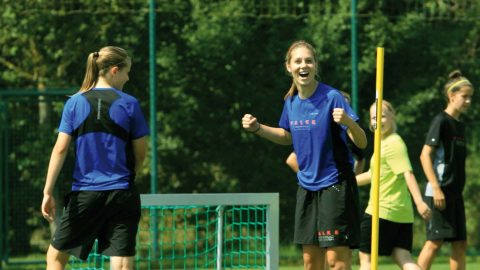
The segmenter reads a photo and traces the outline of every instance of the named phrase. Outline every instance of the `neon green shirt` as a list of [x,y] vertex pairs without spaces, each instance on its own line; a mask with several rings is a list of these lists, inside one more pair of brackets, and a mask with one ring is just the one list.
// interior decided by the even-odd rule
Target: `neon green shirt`
[[[413,223],[414,217],[411,197],[404,176],[404,172],[413,170],[409,160],[406,146],[402,138],[397,133],[393,133],[381,141],[380,175],[379,194],[379,217],[393,222],[404,223]],[[366,212],[372,216],[373,211],[373,206],[372,187],[370,190],[370,197]],[[373,178],[373,165],[374,161],[372,156],[370,163],[370,172]]]

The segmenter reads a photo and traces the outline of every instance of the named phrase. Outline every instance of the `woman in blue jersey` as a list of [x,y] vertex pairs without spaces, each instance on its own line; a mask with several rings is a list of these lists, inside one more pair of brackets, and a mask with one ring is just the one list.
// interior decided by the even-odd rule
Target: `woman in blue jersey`
[[[361,149],[355,146],[355,144],[351,143],[351,139],[347,138],[347,142],[350,149],[354,158],[354,171],[355,175],[357,175],[363,172],[365,165],[365,157],[363,149]],[[299,170],[297,159],[295,152],[291,152],[285,162],[296,174]],[[349,94],[343,91],[339,91],[344,97],[348,104],[350,104],[351,103]]]
[[292,144],[298,160],[299,170],[297,174],[298,182],[294,238],[295,243],[303,246],[304,269],[323,269],[325,257],[329,266],[335,269],[351,269],[351,248],[357,248],[359,244],[360,224],[358,201],[358,192],[353,171],[353,159],[347,145],[347,135],[358,148],[365,148],[367,143],[365,133],[356,122],[358,119],[339,91],[330,86],[316,80],[317,62],[314,48],[304,40],[292,43],[286,54],[285,67],[294,80],[285,97],[284,107],[279,123],[279,127],[272,127],[259,123],[253,115],[245,114],[242,119],[243,128],[275,143],[286,145]]
[[433,212],[432,218],[427,224],[427,240],[418,258],[418,263],[422,269],[426,270],[430,269],[434,258],[445,241],[451,243],[450,269],[466,269],[465,257],[467,247],[466,220],[463,196],[463,191],[465,184],[465,166],[466,152],[465,125],[460,120],[460,116],[470,107],[474,91],[473,86],[469,80],[462,76],[461,72],[457,70],[449,74],[449,79],[444,88],[444,93],[448,106],[432,120],[420,157],[421,163],[428,182],[425,194],[426,200]]
[[107,46],[96,52],[89,54],[85,77],[79,92],[69,98],[64,107],[57,140],[52,152],[48,169],[41,210],[44,217],[51,223],[55,218],[55,200],[53,196],[54,186],[64,162],[71,142],[75,143],[75,164],[73,176],[72,191],[66,198],[65,209],[47,252],[47,269],[65,269],[70,254],[84,260],[86,260],[96,238],[98,240],[98,252],[111,257],[111,269],[133,269],[133,260],[135,253],[136,236],[140,215],[140,196],[134,186],[135,176],[142,166],[146,153],[146,137],[149,131],[137,100],[122,91],[124,84],[128,81],[131,64],[131,60],[126,51],[120,47]]

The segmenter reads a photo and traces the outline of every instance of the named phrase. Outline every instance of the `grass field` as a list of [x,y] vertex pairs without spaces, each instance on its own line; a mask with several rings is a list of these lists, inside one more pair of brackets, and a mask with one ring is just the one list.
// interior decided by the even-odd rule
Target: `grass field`
[[[9,270],[41,270],[46,269],[44,265],[5,265],[0,269]],[[387,264],[381,263],[378,268],[380,270],[399,270],[398,266],[391,264]],[[437,263],[432,266],[432,270],[448,270],[450,269],[447,263]],[[472,262],[467,264],[467,270],[476,270],[480,269],[480,262]],[[303,266],[281,266],[279,270],[303,270]],[[352,270],[359,270],[358,265],[354,265]]]
[[[393,264],[382,264],[378,266],[378,270],[396,270],[400,269],[397,265]],[[445,263],[443,264],[434,264],[431,269],[434,270],[450,270],[449,265]],[[469,270],[476,270],[480,269],[480,263],[476,263],[474,264],[468,264],[466,269]],[[280,269],[278,270],[303,270],[303,267],[295,267],[291,266],[293,267],[280,267]],[[352,270],[357,270],[359,269],[358,265],[352,266]]]
[[[432,265],[431,270],[450,270],[448,262],[449,257],[442,256],[438,256],[435,260],[434,264]],[[474,256],[467,256],[467,263],[466,270],[480,270],[480,257]],[[396,270],[400,269],[396,264],[390,263],[389,259],[381,257],[379,262],[378,269],[381,270]],[[300,260],[297,266],[280,266],[280,270],[304,270]],[[359,268],[358,261],[352,266],[352,270],[358,270]]]
[[[281,246],[280,250],[280,254],[282,254],[280,261],[280,266],[279,270],[303,270],[302,257],[301,253],[299,248],[293,245],[287,246]],[[433,264],[430,270],[450,270],[448,262],[449,260],[448,254],[444,248],[435,259]],[[387,257],[380,256],[379,261],[378,270],[396,270],[400,269],[396,264],[392,263],[391,258]],[[476,256],[475,257],[476,253],[470,253],[467,257],[467,263],[466,270],[480,270],[480,256]],[[353,265],[351,270],[359,270],[358,250],[354,250],[352,255]],[[416,262],[416,255],[419,252],[415,252],[413,258]]]
[[[16,265],[18,266],[6,266],[1,269],[8,270],[44,270],[45,266],[40,265],[34,266],[25,266],[27,265],[20,266]],[[397,270],[400,268],[399,267],[393,264],[382,264],[377,268],[380,270]],[[450,270],[449,266],[446,264],[436,264],[432,266],[432,270]],[[303,267],[299,266],[284,266],[279,269],[280,270],[303,270]],[[466,269],[469,270],[476,270],[480,269],[480,263],[476,263],[474,264],[468,264]],[[353,265],[352,270],[359,270],[358,266],[354,266]]]
[[[38,255],[20,258],[12,258],[11,262],[15,264],[3,264],[0,268],[2,270],[44,270],[46,265],[42,263],[32,264],[23,264],[26,262],[31,262],[36,261],[41,263],[44,258],[44,254],[36,254]],[[282,254],[290,254],[289,259],[283,256],[282,257],[279,270],[303,270],[301,255],[298,252],[294,247],[287,247],[289,248],[282,247]],[[448,256],[438,256],[435,260],[435,262],[431,269],[432,270],[449,270],[448,261]],[[480,270],[480,256],[467,256],[467,270]],[[390,259],[386,257],[380,257],[378,269],[381,270],[388,270],[399,269],[399,267],[391,263]],[[353,253],[354,264],[351,270],[359,270],[358,261],[358,254]],[[183,268],[174,268],[178,270]],[[70,269],[68,265],[66,269]],[[244,267],[243,270],[247,270]]]

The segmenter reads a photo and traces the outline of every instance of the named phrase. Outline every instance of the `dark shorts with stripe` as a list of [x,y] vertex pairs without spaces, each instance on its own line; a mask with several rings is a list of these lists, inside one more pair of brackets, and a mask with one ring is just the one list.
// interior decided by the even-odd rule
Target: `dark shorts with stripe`
[[455,196],[451,196],[447,193],[445,193],[446,207],[443,211],[434,207],[433,197],[425,197],[425,201],[432,210],[432,218],[428,221],[426,226],[427,240],[441,240],[449,242],[458,241],[463,241],[467,239],[465,210],[463,196],[459,195]]
[[57,249],[68,254],[73,255],[83,260],[87,259],[89,254],[96,239],[98,239],[98,253],[110,256],[116,256],[127,257],[135,255],[136,237],[141,211],[140,196],[137,190],[133,188],[125,190],[95,191],[77,191],[69,193],[66,198],[65,203],[65,209],[59,225],[54,235],[52,242],[52,246]]
[[[394,222],[380,218],[379,221],[378,254],[382,256],[390,256],[394,248],[399,248],[407,250],[411,252],[412,248],[413,230],[413,223],[402,223]],[[365,212],[361,225],[361,235],[360,252],[371,254],[372,216],[366,213]]]
[[329,247],[346,246],[352,248],[358,248],[360,239],[360,214],[359,207],[358,190],[353,173],[352,175],[342,181],[322,190],[316,191],[310,191],[303,188],[299,187],[297,191],[297,198],[295,216],[295,220],[294,243],[302,245],[318,245],[325,248]]

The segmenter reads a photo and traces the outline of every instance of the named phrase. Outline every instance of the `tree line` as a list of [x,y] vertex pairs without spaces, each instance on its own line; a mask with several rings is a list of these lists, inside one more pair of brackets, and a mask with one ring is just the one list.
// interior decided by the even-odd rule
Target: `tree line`
[[[285,166],[284,161],[291,149],[267,142],[243,131],[240,120],[244,113],[254,113],[262,123],[277,125],[283,104],[283,97],[292,82],[284,70],[284,57],[290,42],[301,39],[309,41],[316,47],[319,61],[319,80],[347,92],[351,91],[350,24],[350,1],[287,1],[284,7],[273,1],[158,1],[156,5],[156,55],[157,149],[158,193],[279,192],[281,203],[281,242],[291,243],[296,185],[295,175]],[[457,68],[477,86],[480,72],[477,60],[480,43],[480,23],[475,18],[476,4],[456,11],[448,6],[436,5],[437,1],[424,1],[423,10],[411,1],[387,1],[359,0],[358,5],[358,23],[359,113],[364,127],[368,128],[368,108],[375,98],[375,47],[385,47],[384,97],[396,106],[398,131],[406,142],[417,179],[423,187],[426,182],[418,158],[430,120],[446,106],[441,91],[449,72]],[[106,45],[115,45],[127,49],[132,56],[133,66],[125,91],[139,98],[147,118],[149,105],[148,2],[136,0],[117,2],[103,0],[42,2],[34,1],[4,1],[0,15],[0,91],[11,89],[29,89],[33,91],[48,91],[53,88],[77,89],[82,82],[87,55]],[[41,126],[33,132],[23,122],[11,120],[7,129],[23,134],[34,132],[30,137],[43,137],[40,141],[33,138],[18,141],[8,149],[28,152],[39,151],[34,155],[3,156],[11,171],[38,166],[38,174],[18,173],[10,182],[20,188],[26,181],[36,189],[36,195],[21,195],[29,210],[16,209],[12,203],[13,212],[35,213],[39,208],[48,154],[52,147],[58,122],[50,114],[61,112],[61,105],[47,105],[37,100],[28,106],[9,105],[8,109],[24,115],[32,115],[32,123]],[[479,248],[478,234],[480,223],[474,219],[480,212],[475,196],[480,190],[478,143],[480,128],[478,124],[479,110],[474,98],[472,109],[463,119],[467,123],[468,143],[467,184],[465,192],[470,247],[475,251]],[[25,238],[18,246],[19,251],[28,251],[28,239],[34,231],[45,226],[40,216],[28,215]],[[415,248],[419,248],[424,238],[424,226],[417,216],[415,228]],[[149,193],[149,169],[147,165],[137,184],[144,193]],[[370,140],[366,156],[371,157],[374,136],[366,131]],[[367,203],[368,189],[361,189],[362,203]],[[66,174],[66,187],[70,183]],[[428,14],[439,15],[432,19]]]

